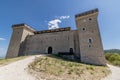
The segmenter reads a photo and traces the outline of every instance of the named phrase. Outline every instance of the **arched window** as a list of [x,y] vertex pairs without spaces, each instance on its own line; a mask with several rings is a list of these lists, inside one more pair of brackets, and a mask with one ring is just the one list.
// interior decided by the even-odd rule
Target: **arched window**
[[88,42],[91,43],[93,42],[93,39],[91,38],[89,38]]

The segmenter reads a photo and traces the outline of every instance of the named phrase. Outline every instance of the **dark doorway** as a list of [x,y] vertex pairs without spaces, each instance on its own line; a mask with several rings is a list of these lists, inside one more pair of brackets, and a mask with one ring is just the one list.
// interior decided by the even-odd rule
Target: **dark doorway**
[[73,48],[70,48],[70,54],[73,54]]
[[48,47],[48,54],[52,54],[52,47]]

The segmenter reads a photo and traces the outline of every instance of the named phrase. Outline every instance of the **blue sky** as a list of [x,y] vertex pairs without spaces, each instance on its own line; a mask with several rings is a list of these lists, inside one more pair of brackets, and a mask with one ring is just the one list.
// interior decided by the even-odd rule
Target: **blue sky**
[[[72,30],[76,28],[75,22],[74,15],[82,12],[96,8],[100,9],[99,10],[99,15],[98,19],[100,28],[101,35],[104,49],[114,49],[112,48],[120,49],[120,9],[119,11],[120,5],[120,0],[0,0],[0,57],[4,57],[6,53],[10,39],[12,31],[11,25],[14,24],[22,23],[26,23],[31,26],[37,30],[43,30],[48,29],[48,24],[52,21],[57,20],[61,20],[56,22],[60,24],[56,26],[62,27],[66,27],[71,26]],[[60,18],[61,16],[66,18]]]

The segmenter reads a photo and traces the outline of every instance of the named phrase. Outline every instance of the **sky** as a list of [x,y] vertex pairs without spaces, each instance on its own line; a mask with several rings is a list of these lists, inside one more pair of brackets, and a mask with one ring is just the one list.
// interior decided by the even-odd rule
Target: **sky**
[[72,29],[76,29],[75,20],[75,14],[82,13],[82,12],[97,8],[99,9],[99,14],[98,19],[100,31],[104,49],[120,49],[120,9],[120,0],[0,0],[0,57],[5,57],[9,43],[12,32],[12,30],[11,26],[14,24],[25,23],[31,26],[36,30],[43,30],[59,28],[66,27],[71,27]]

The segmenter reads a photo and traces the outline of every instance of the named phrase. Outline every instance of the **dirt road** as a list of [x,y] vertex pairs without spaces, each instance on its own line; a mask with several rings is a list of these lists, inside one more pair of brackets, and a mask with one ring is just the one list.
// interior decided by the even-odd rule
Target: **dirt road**
[[36,56],[33,56],[29,57],[25,59],[17,61],[13,63],[9,64],[5,66],[0,67],[0,80],[35,80],[35,77],[34,77],[27,73],[26,69],[29,63],[33,61],[35,57]]
[[112,73],[105,78],[101,80],[120,80],[120,68],[115,66],[109,65],[108,66],[110,69]]

